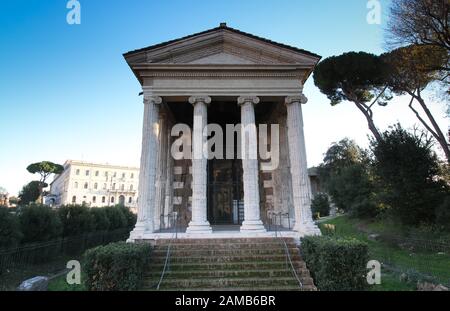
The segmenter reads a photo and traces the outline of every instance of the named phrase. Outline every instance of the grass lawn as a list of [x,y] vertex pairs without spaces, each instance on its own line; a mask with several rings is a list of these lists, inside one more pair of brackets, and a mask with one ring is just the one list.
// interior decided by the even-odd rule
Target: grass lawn
[[83,275],[81,275],[81,284],[79,285],[69,285],[66,280],[66,274],[64,274],[53,279],[49,281],[48,291],[86,291],[86,289],[83,283]]
[[[368,238],[369,234],[395,233],[399,235],[401,234],[396,227],[379,222],[367,223],[357,219],[352,219],[346,216],[341,216],[321,223],[321,227],[325,224],[332,224],[336,226],[336,236],[343,236],[352,237],[365,242],[369,245],[369,251],[371,259],[377,260],[384,264],[382,271],[382,285],[374,286],[373,290],[415,290],[417,279],[423,279],[429,277],[435,282],[443,284],[446,286],[450,285],[450,254],[441,252],[425,252],[407,248],[400,247],[394,243],[389,243],[382,240],[373,240]],[[403,279],[409,279],[409,282],[400,280],[401,274]]]

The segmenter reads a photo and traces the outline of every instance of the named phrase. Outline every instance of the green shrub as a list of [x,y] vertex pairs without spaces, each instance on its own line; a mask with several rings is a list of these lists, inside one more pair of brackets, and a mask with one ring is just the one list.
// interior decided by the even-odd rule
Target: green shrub
[[0,206],[0,248],[5,248],[14,247],[18,245],[23,236],[21,231],[19,222],[16,216],[11,213],[7,207]]
[[327,195],[323,193],[317,193],[312,201],[312,205],[311,206],[313,214],[318,214],[318,218],[322,217],[329,216],[330,212],[330,203]]
[[127,227],[127,220],[124,214],[121,209],[117,206],[110,206],[104,208],[110,224],[109,229],[109,230],[113,230],[125,228]]
[[49,207],[44,205],[31,204],[22,208],[19,213],[19,219],[22,233],[24,234],[23,241],[25,243],[47,241],[60,237],[62,232],[62,225],[56,211]]
[[435,212],[436,223],[444,229],[446,230],[450,230],[450,195],[447,195],[446,197],[441,204],[436,207]]
[[122,205],[118,205],[118,207],[122,212],[125,217],[127,224],[126,226],[129,231],[133,230],[133,229],[135,226],[137,219],[137,215],[132,212],[131,212],[130,208],[127,207]]
[[58,214],[60,218],[61,222],[63,226],[63,237],[72,236],[76,236],[91,232],[95,230],[94,218],[90,211],[89,207],[82,205],[63,205],[58,210]]
[[87,251],[84,255],[84,271],[86,275],[86,286],[88,290],[99,291],[120,291],[137,290],[141,288],[144,274],[150,258],[151,246],[147,244],[133,244],[122,242],[118,242],[94,248]]
[[90,212],[94,221],[95,231],[105,231],[109,229],[110,225],[110,223],[107,212],[105,208],[91,208]]
[[355,239],[328,237],[306,237],[302,239],[301,249],[307,265],[310,270],[318,288],[324,291],[341,291],[364,290],[367,288],[366,274],[368,273],[366,266],[369,259],[367,244]]

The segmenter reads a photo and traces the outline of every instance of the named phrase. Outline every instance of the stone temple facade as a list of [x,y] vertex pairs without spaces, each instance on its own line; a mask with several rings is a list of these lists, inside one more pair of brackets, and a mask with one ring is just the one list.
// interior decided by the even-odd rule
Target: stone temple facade
[[[200,238],[267,237],[281,231],[285,237],[298,237],[320,233],[312,218],[310,206],[311,190],[308,175],[303,126],[302,106],[308,101],[303,92],[303,85],[320,59],[316,54],[245,33],[222,24],[218,27],[185,37],[126,53],[124,57],[142,86],[144,103],[143,135],[139,185],[138,218],[136,226],[130,235],[130,241],[170,238],[175,226],[180,238]],[[215,124],[224,129],[231,125],[241,124],[245,129],[219,141],[228,149],[239,150],[230,157],[212,157],[204,151],[212,134],[204,131],[206,124]],[[191,157],[175,157],[172,151],[177,149],[183,141],[191,153]],[[266,124],[268,134],[273,124],[278,125],[278,135],[269,134],[267,140],[260,137],[261,130]],[[271,157],[262,157],[260,150],[263,144]],[[176,130],[180,124],[188,128],[190,132]],[[267,165],[275,158],[277,165]]]

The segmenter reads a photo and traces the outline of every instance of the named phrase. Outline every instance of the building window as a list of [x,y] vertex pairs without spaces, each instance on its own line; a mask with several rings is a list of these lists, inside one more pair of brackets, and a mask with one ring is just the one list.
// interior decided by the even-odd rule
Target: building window
[[77,189],[78,187],[78,182],[74,182],[74,188]]
[[104,174],[105,177],[108,177],[108,171],[105,171]]
[[121,186],[121,190],[124,191],[125,187],[125,185],[123,183]]
[[89,176],[90,172],[89,170],[86,170],[85,174],[87,175],[85,176]]
[[106,198],[104,195],[102,198],[102,203],[105,203],[106,202]]
[[122,173],[122,178],[125,178],[125,173]]
[[106,190],[107,189],[107,185],[108,184],[104,183],[103,188],[103,190]]
[[95,174],[96,177],[100,176],[99,175],[99,171],[96,171]]
[[76,171],[76,175],[79,175],[80,173],[80,169],[77,169]]
[[117,184],[113,183],[112,188],[112,190],[115,190],[116,185]]
[[113,203],[114,203],[114,197],[111,197],[111,198],[110,202]]
[[75,204],[76,202],[76,196],[73,196],[72,199],[72,203]]
[[132,190],[133,192],[133,185],[131,184],[129,188],[131,192]]
[[133,179],[134,177],[134,173],[131,173],[130,178]]
[[117,172],[114,172],[113,177],[116,177],[117,176]]
[[92,199],[92,201],[95,205],[96,201],[96,196],[93,196]]
[[133,197],[129,197],[128,203],[131,204],[133,199],[131,198]]
[[88,183],[86,183],[88,182],[84,183],[84,189],[88,189]]
[[98,187],[98,183],[94,183],[94,189],[97,189]]

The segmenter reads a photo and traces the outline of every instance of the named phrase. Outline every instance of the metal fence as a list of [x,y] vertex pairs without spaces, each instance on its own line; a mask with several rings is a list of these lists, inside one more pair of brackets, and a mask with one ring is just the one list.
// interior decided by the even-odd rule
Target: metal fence
[[[45,242],[34,243],[23,245],[19,247],[7,249],[0,249],[0,278],[5,274],[13,270],[21,269],[24,270],[28,269],[32,266],[37,266],[52,263],[62,262],[65,258],[79,258],[85,250],[97,246],[126,239],[129,233],[128,229],[118,229],[120,230],[94,232],[72,237],[62,238]],[[66,267],[54,263],[55,272]]]

